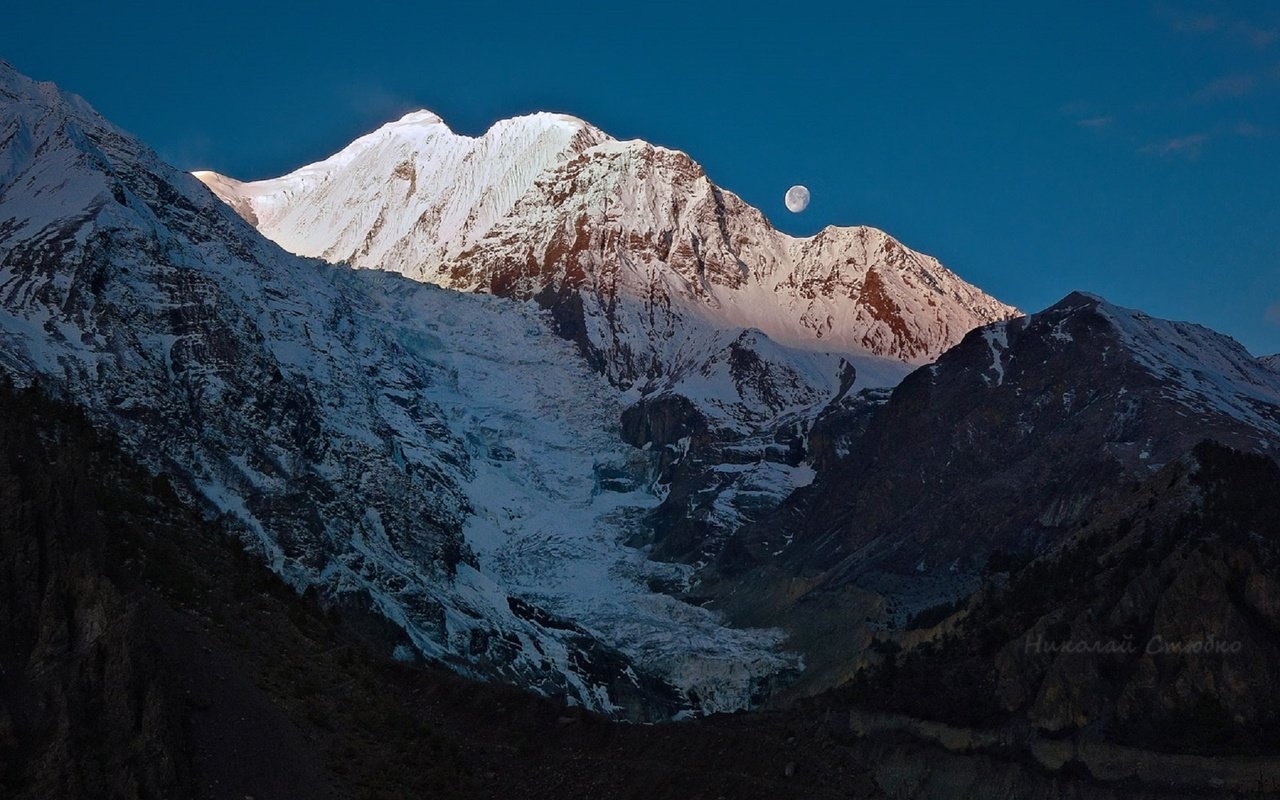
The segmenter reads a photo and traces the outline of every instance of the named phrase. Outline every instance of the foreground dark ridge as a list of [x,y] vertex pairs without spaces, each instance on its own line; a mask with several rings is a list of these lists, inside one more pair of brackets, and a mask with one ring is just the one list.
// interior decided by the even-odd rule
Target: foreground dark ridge
[[[442,670],[406,666],[377,657],[365,642],[381,638],[383,622],[329,614],[311,596],[299,597],[220,529],[180,503],[164,480],[154,478],[122,457],[114,442],[94,431],[79,411],[3,381],[0,385],[0,539],[5,556],[0,572],[0,793],[9,798],[79,797],[352,798],[395,797],[990,797],[1169,797],[1170,789],[1092,779],[1086,756],[1054,765],[1004,742],[997,747],[970,732],[966,746],[934,725],[858,713],[840,696],[821,697],[805,708],[651,727],[619,724],[506,687],[470,682]],[[1159,755],[1137,753],[1135,757],[1161,764]],[[1213,773],[1196,778],[1206,790]]]

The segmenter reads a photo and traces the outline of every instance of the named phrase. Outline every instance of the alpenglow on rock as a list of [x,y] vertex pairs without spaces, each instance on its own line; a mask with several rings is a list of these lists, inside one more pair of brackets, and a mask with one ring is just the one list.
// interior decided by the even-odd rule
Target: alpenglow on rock
[[795,238],[777,231],[759,211],[715,185],[687,154],[639,141],[617,141],[577,118],[543,113],[501,121],[479,138],[453,134],[435,114],[419,110],[364,136],[328,159],[275,179],[244,184],[209,171],[195,174],[268,237],[295,253],[393,271],[443,286],[537,301],[555,312],[563,333],[578,340],[590,359],[617,384],[652,389],[671,376],[693,368],[709,330],[755,328],[784,347],[921,364],[933,360],[974,327],[1018,314],[959,278],[933,258],[916,253],[877,229],[828,227],[811,238]]

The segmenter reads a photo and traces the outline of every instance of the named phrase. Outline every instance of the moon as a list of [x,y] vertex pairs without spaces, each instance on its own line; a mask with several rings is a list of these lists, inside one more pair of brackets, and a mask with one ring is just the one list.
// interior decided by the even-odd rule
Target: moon
[[810,200],[810,192],[804,185],[795,185],[786,191],[784,201],[788,210],[794,213],[799,213],[804,211],[808,207]]

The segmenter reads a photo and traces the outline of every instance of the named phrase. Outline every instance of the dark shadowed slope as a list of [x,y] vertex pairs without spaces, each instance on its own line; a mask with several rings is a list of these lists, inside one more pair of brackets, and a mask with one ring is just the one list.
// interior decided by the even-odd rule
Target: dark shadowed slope
[[849,691],[859,704],[965,725],[993,726],[1018,721],[1049,736],[1084,735],[1092,739],[1184,753],[1276,754],[1280,745],[1280,468],[1270,459],[1206,443],[1102,509],[1057,549],[1029,563],[999,558],[980,591],[925,636],[905,634],[885,641],[924,642],[895,657],[898,645],[882,647],[884,662],[860,676]]
[[872,568],[912,575],[974,574],[994,549],[1033,551],[1058,540],[1123,482],[1141,480],[1208,438],[1251,452],[1280,455],[1280,377],[1265,369],[1235,340],[1199,326],[1159,320],[1078,292],[1039,314],[975,330],[934,364],[910,375],[873,419],[847,460],[823,479],[795,552],[806,564],[850,573]]

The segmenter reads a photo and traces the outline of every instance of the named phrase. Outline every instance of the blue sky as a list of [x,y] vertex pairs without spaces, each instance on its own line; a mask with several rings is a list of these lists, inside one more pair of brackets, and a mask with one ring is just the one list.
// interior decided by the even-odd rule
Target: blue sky
[[[829,224],[879,226],[1008,302],[1036,311],[1078,287],[1161,316],[1197,321],[1231,334],[1257,354],[1280,351],[1280,4],[1267,2],[826,3],[652,2],[629,4],[322,2],[275,5],[231,1],[205,4],[72,2],[28,3],[6,10],[0,55],[31,76],[63,84],[183,168],[211,168],[241,178],[266,178],[327,155],[360,134],[414,107],[429,107],[462,133],[481,133],[496,119],[537,109],[573,113],[622,138],[642,138],[691,153],[718,183],[762,208],[781,229],[804,235]],[[809,211],[791,216],[781,202],[791,183],[806,183],[814,193]]]

